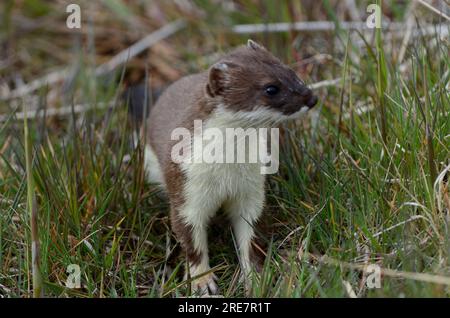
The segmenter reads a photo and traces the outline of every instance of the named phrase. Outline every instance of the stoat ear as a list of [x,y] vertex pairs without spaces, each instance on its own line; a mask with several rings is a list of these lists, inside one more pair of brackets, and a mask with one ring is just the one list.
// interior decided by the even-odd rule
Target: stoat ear
[[254,50],[267,50],[263,46],[250,39],[248,39],[247,43],[247,47]]
[[228,84],[230,80],[232,68],[236,68],[236,65],[230,62],[219,62],[210,67],[209,74],[208,83],[206,87],[206,91],[209,96],[214,97],[220,95],[224,90]]

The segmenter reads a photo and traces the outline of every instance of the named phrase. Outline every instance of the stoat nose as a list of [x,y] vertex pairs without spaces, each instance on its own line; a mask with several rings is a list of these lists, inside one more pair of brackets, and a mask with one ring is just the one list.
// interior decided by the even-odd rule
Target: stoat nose
[[311,95],[311,96],[307,101],[306,103],[305,103],[307,107],[312,108],[317,104],[318,100],[317,96]]
[[303,87],[300,93],[301,96],[304,101],[304,103],[308,108],[312,108],[313,107],[317,104],[318,100],[318,98],[317,97],[313,95],[312,90],[306,87]]

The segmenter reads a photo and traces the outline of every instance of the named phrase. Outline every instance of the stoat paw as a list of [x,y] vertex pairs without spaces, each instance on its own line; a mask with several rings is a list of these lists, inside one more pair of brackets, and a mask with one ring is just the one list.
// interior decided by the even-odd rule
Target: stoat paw
[[191,284],[192,294],[197,296],[204,297],[205,297],[218,294],[219,290],[218,286],[216,282],[217,278],[215,274],[214,273],[210,273],[202,276],[192,281]]

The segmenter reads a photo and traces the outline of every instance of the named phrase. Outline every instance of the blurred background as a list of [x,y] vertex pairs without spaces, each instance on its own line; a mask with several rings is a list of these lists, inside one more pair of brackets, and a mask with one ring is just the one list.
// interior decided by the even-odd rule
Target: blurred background
[[[36,79],[51,75],[50,85],[44,80],[38,89],[48,89],[50,106],[58,106],[59,97],[73,95],[78,102],[82,100],[74,89],[74,83],[83,67],[93,68],[109,61],[116,55],[164,26],[169,26],[162,35],[163,41],[151,41],[142,47],[142,51],[127,60],[127,56],[114,66],[120,74],[121,66],[127,63],[124,86],[144,81],[146,69],[151,75],[151,87],[160,88],[186,74],[205,69],[225,51],[243,43],[249,38],[259,41],[296,70],[300,76],[311,82],[336,77],[339,73],[340,60],[345,53],[348,26],[338,22],[351,21],[357,22],[350,35],[360,47],[364,45],[361,35],[370,43],[374,44],[374,32],[365,25],[370,14],[366,8],[375,1],[352,0],[296,1],[191,1],[187,0],[169,1],[137,1],[118,0],[86,1],[2,0],[1,41],[0,92],[3,99],[14,95],[14,91]],[[445,20],[425,6],[415,1],[384,1],[382,8],[384,31],[388,37],[386,45],[397,45],[392,53],[397,57],[408,25],[406,20],[411,17],[420,19],[418,23],[423,26]],[[72,2],[80,5],[81,28],[70,29],[65,23],[71,13],[67,13],[65,8]],[[427,2],[448,13],[448,5],[442,0]],[[279,32],[270,27],[266,29],[259,24],[284,23]],[[313,22],[297,28],[291,22]],[[103,75],[111,80],[111,70],[106,70]],[[68,71],[67,76],[61,76],[61,71]],[[174,21],[180,22],[174,27],[170,27]],[[400,26],[395,22],[404,22]]]

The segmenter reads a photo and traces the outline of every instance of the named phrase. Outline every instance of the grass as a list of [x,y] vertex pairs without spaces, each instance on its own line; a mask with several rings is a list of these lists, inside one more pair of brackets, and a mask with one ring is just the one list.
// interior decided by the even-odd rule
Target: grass
[[[271,226],[273,234],[263,237],[270,248],[260,281],[254,280],[253,297],[347,297],[353,292],[360,297],[450,297],[448,168],[450,149],[449,42],[435,35],[412,38],[402,64],[396,60],[401,40],[390,43],[382,29],[372,43],[370,35],[342,30],[325,34],[273,34],[253,36],[288,63],[296,67],[309,84],[325,79],[344,78],[339,84],[318,90],[321,101],[306,120],[283,125],[280,172],[270,177],[267,184],[268,200],[264,222]],[[80,115],[30,119],[24,127],[23,122],[14,118],[15,105],[8,101],[0,101],[0,112],[9,116],[0,126],[0,297],[31,297],[33,293],[31,206],[38,214],[37,231],[40,243],[40,268],[45,296],[60,297],[170,297],[186,295],[187,282],[182,281],[184,259],[170,230],[168,206],[156,187],[145,183],[142,167],[142,149],[132,147],[132,128],[128,121],[126,105],[119,100],[110,111],[99,106],[114,100],[124,86],[120,69],[111,81],[92,78],[93,50],[77,53],[63,51],[75,61],[80,61],[80,71],[68,92],[57,100],[56,104],[87,103],[94,108]],[[301,6],[292,11],[285,5],[278,11],[271,1],[243,1],[247,9],[227,14],[209,1],[194,1],[207,15],[206,19],[189,18],[189,28],[167,41],[177,50],[175,68],[186,74],[208,66],[208,56],[218,50],[226,50],[245,41],[247,37],[226,33],[224,25],[292,20],[305,14]],[[211,262],[218,277],[222,294],[227,297],[244,296],[243,286],[238,282],[238,267],[229,226],[224,226],[220,218],[211,228]],[[39,48],[31,46],[28,34],[19,40],[31,52],[35,63],[23,66],[22,73],[30,80],[48,64],[58,65],[56,55],[44,62]],[[380,288],[369,289],[365,283],[364,265],[379,264],[383,274]],[[107,1],[108,15],[120,14],[116,25],[127,25],[137,10],[121,10],[121,1]],[[65,288],[70,263],[81,267],[81,289]],[[54,88],[48,87],[36,93],[40,108],[47,109],[55,106],[48,93],[54,93]],[[323,0],[322,19],[337,20],[336,2]],[[401,5],[385,5],[395,21],[403,21]],[[179,14],[170,3],[157,2],[171,19]],[[155,87],[166,78],[150,68],[149,80]],[[53,9],[36,1],[31,8],[40,16]],[[436,19],[432,14],[420,10],[420,22]],[[312,64],[298,66],[299,58],[312,57]],[[8,79],[12,68],[2,69],[1,79]],[[14,34],[10,22],[2,34]],[[317,53],[329,54],[325,61],[315,58]],[[265,9],[269,13],[262,18],[257,14]],[[19,99],[19,109],[28,102]],[[41,31],[43,42],[47,35]]]

